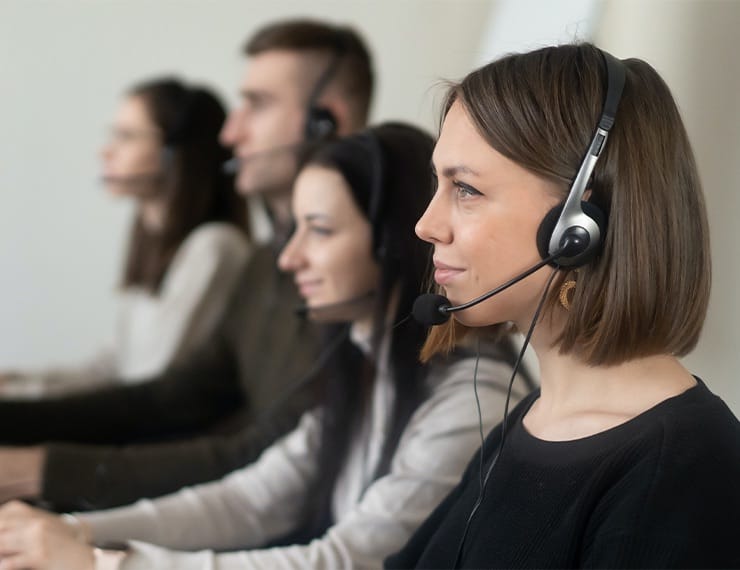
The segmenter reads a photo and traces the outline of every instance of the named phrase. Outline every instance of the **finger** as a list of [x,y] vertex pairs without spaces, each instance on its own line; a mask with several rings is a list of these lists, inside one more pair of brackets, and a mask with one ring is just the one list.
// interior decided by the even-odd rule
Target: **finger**
[[0,504],[1,504],[7,501],[18,502],[17,499],[26,497],[26,498],[30,497],[34,494],[29,491],[29,485],[27,481],[13,481],[11,482],[3,482],[0,486]]
[[9,528],[0,531],[0,557],[17,554],[24,550],[26,541],[25,538],[25,534],[16,528]]
[[39,568],[38,562],[24,553],[21,553],[1,558],[0,561],[0,570],[33,570]]
[[21,501],[17,500],[10,500],[1,505],[0,506],[0,518],[10,514],[16,514],[30,511],[32,509],[27,504]]

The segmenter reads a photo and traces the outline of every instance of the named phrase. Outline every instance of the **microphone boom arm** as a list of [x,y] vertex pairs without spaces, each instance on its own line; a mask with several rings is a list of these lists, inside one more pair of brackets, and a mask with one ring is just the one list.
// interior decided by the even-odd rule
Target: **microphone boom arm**
[[462,304],[454,306],[448,305],[442,305],[439,309],[440,312],[446,314],[455,312],[466,309],[472,306],[476,305],[501,292],[512,286],[553,261],[561,255],[567,249],[567,245],[562,247],[524,272],[516,276],[500,286],[472,300]]

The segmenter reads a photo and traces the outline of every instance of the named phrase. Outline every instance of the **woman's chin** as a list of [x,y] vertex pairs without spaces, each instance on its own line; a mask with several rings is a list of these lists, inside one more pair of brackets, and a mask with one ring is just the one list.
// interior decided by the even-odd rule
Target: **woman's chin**
[[471,307],[471,308],[453,313],[453,318],[458,322],[466,327],[473,328],[485,327],[499,324],[505,321],[488,312],[475,309],[478,307]]

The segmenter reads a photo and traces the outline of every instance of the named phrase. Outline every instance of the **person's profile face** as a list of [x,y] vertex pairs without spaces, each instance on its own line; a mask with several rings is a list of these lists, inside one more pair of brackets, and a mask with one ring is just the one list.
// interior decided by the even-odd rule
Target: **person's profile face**
[[343,177],[335,170],[310,164],[300,172],[294,186],[292,208],[296,226],[295,231],[279,258],[279,265],[282,270],[292,272],[300,294],[309,308],[317,308],[316,312],[308,312],[315,320],[352,321],[367,317],[370,310],[371,303],[351,303],[324,311],[320,308],[361,298],[376,288],[381,268],[372,255],[372,231],[370,223],[357,206]]
[[146,101],[141,96],[131,95],[122,100],[114,117],[107,140],[101,151],[102,163],[102,178],[107,190],[115,195],[131,195],[137,197],[144,197],[152,193],[157,186],[156,180],[162,169],[162,133],[150,116]]
[[240,88],[241,103],[230,114],[221,133],[221,142],[233,148],[234,155],[240,162],[236,183],[237,190],[244,195],[267,192],[274,189],[285,190],[292,182],[297,166],[296,149],[284,148],[302,142],[306,110],[306,92],[304,76],[301,67],[305,62],[300,53],[284,50],[274,50],[258,54],[248,60]]
[[[523,168],[493,149],[479,134],[460,102],[455,102],[447,115],[433,155],[433,163],[438,179],[438,188],[426,211],[415,227],[417,235],[434,246],[434,278],[454,305],[466,302],[505,282],[540,260],[536,242],[536,231],[543,217],[558,201],[554,185]],[[470,326],[481,326],[509,321],[528,324],[540,296],[550,269],[544,268],[507,290],[478,305],[454,314],[459,321]]]

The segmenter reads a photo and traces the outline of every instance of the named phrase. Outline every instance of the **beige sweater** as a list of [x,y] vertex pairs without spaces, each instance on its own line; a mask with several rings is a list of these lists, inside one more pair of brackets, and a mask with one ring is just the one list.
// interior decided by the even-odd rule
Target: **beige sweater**
[[[218,481],[182,490],[177,493],[154,500],[143,500],[129,507],[78,515],[90,524],[96,541],[135,539],[121,567],[125,570],[164,568],[184,570],[207,570],[298,568],[379,568],[386,556],[398,550],[457,482],[480,443],[478,418],[473,387],[474,357],[448,364],[435,366],[428,377],[430,395],[413,414],[400,440],[388,474],[370,482],[388,425],[392,388],[386,370],[379,368],[367,421],[340,476],[333,498],[334,524],[323,537],[305,545],[258,550],[259,546],[293,529],[310,482],[316,472],[320,429],[320,411],[307,412],[296,429],[264,452],[258,461]],[[510,366],[481,357],[478,372],[478,389],[485,433],[501,420]]]
[[251,249],[244,234],[228,223],[213,222],[197,227],[180,246],[164,277],[160,291],[157,295],[135,288],[124,289],[117,295],[118,311],[113,341],[87,362],[21,374],[0,386],[0,397],[27,398],[65,394],[117,382],[134,383],[159,373],[207,338],[219,321],[247,260]]

